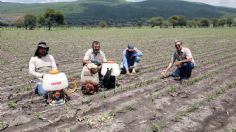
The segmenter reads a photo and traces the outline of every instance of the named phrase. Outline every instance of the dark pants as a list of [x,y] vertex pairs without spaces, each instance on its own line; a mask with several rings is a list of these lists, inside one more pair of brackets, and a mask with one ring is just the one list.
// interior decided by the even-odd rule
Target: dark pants
[[191,77],[192,69],[194,68],[194,64],[191,62],[187,62],[185,63],[184,63],[180,66],[182,67],[177,68],[172,74],[173,77],[180,77],[180,79],[189,79]]

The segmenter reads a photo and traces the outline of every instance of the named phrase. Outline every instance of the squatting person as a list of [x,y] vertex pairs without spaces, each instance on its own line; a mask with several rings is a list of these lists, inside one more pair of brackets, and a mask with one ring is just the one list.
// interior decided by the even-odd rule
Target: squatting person
[[102,77],[101,72],[101,67],[103,63],[107,62],[107,60],[103,51],[100,50],[100,42],[96,41],[93,41],[92,44],[92,48],[87,50],[83,59],[83,65],[88,65],[86,64],[92,63],[98,66],[99,79],[103,78]]
[[162,74],[166,74],[167,71],[174,66],[178,67],[177,68],[170,76],[171,76],[175,78],[175,80],[185,80],[190,78],[191,76],[192,70],[196,65],[191,52],[189,48],[183,47],[182,46],[183,42],[181,41],[175,41],[175,46],[176,50],[171,58],[171,61],[166,69],[162,71]]
[[122,60],[120,68],[121,68],[121,73],[126,73],[124,74],[130,75],[130,72],[135,73],[139,63],[140,63],[141,59],[141,58],[143,55],[143,53],[138,49],[131,44],[128,44],[128,46],[123,52],[122,56]]

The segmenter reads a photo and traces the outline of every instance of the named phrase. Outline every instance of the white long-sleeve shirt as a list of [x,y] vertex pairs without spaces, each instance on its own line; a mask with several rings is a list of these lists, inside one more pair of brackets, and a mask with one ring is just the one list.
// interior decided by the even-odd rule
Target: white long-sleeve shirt
[[56,70],[57,68],[55,60],[53,56],[51,55],[47,55],[45,56],[40,58],[36,56],[35,57],[31,57],[29,64],[29,73],[38,79],[35,81],[38,83],[40,83],[42,82],[42,79],[43,75],[47,73],[51,70]]

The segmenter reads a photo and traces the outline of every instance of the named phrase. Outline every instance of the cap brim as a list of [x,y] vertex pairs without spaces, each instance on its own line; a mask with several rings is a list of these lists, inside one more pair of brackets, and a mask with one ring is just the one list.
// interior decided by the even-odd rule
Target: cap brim
[[37,46],[43,48],[48,48],[48,46],[41,44]]

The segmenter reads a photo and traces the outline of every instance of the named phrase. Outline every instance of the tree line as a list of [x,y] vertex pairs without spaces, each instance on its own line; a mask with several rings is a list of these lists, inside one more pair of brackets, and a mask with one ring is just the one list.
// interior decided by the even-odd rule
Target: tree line
[[195,18],[191,20],[186,19],[186,17],[181,15],[175,15],[170,17],[167,19],[162,18],[164,17],[153,17],[147,20],[147,21],[151,27],[159,26],[162,27],[167,27],[172,26],[173,28],[178,27],[188,27],[192,28],[201,27],[210,27],[211,25],[214,27],[223,27],[227,25],[227,27],[236,26],[236,22],[234,17],[233,16],[229,16],[220,18],[215,18],[211,19],[207,18]]
[[[114,22],[115,21],[103,20],[93,20],[90,22],[86,22],[79,26],[102,27],[100,28],[111,27],[139,27],[146,26],[155,27],[157,26],[161,28],[166,28],[170,27],[174,28],[179,27],[200,28],[206,28],[211,26],[214,27],[223,27],[228,26],[226,27],[236,26],[236,18],[233,16],[227,16],[219,18],[215,18],[211,19],[207,18],[199,18],[187,19],[185,16],[181,15],[173,15],[168,18],[160,17],[162,16],[153,17],[146,19],[141,19],[143,20],[136,19],[132,21]],[[40,27],[44,26],[48,27],[48,30],[51,30],[52,26],[65,25],[71,26],[69,25],[71,24],[66,23],[64,19],[64,15],[63,12],[53,9],[47,9],[44,13],[37,16],[30,14],[16,18],[12,25],[18,27],[23,27],[27,30],[33,30],[36,26]],[[0,26],[6,26],[9,24],[3,23],[2,24],[0,20]]]
[[[41,14],[37,16],[36,16],[32,14],[27,14],[24,16],[17,17],[15,21],[12,24],[12,25],[20,28],[20,27],[24,27],[27,30],[32,30],[37,26],[41,27],[43,26],[47,26],[49,31],[50,29],[51,31],[52,26],[59,25],[63,25],[64,23],[64,14],[60,11],[53,9],[50,8],[45,11],[45,13]],[[4,23],[0,24],[0,26],[6,26],[9,24]]]

